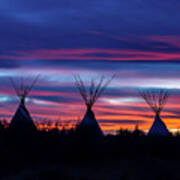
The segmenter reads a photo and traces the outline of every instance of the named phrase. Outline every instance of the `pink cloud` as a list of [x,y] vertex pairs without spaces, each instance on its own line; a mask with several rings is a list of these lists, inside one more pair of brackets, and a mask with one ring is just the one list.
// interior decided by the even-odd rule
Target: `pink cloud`
[[[57,50],[51,49],[52,50],[47,49],[43,49],[27,51],[17,51],[12,53],[20,54],[18,55],[20,56],[6,55],[0,55],[0,59],[19,60],[112,60],[116,61],[125,60],[170,60],[176,60],[180,59],[180,52],[173,53],[165,52],[150,51],[134,50],[129,49],[125,50],[117,49],[93,49],[95,48],[89,49],[86,48],[82,49],[55,49]],[[103,55],[107,55],[109,57],[107,57]],[[103,54],[102,56],[99,54]]]
[[180,48],[180,36],[170,35],[166,36],[152,36],[146,37],[147,40],[151,40],[154,41],[167,43],[174,46],[178,48]]

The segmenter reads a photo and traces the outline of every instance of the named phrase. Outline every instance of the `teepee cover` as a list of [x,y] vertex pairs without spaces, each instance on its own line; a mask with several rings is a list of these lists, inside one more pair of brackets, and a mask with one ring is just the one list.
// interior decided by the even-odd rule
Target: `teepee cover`
[[91,131],[91,132],[101,136],[103,135],[103,133],[95,117],[94,113],[91,109],[87,109],[86,113],[85,113],[84,117],[81,122],[80,125],[81,128],[87,129]]
[[36,129],[36,127],[30,115],[30,114],[26,108],[25,105],[21,104],[20,104],[14,116],[13,117],[9,126],[9,129],[13,131],[23,131],[28,132],[37,130]]
[[160,135],[165,136],[170,135],[170,133],[167,128],[165,124],[161,119],[159,115],[156,115],[154,122],[151,127],[148,133],[148,135]]

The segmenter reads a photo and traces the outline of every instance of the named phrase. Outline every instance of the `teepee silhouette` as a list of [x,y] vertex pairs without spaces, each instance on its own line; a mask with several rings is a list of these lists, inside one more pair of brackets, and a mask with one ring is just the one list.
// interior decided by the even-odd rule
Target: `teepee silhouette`
[[24,81],[22,77],[21,81],[20,86],[17,85],[12,78],[10,80],[18,98],[20,102],[20,103],[16,112],[13,117],[9,126],[9,130],[13,132],[19,133],[20,132],[29,133],[34,132],[37,130],[35,125],[25,105],[25,101],[27,97],[31,91],[37,81],[38,77],[38,75],[33,81],[31,85],[27,87],[24,86]]
[[81,96],[84,101],[87,108],[86,112],[83,119],[82,120],[79,124],[78,127],[80,129],[85,133],[88,133],[95,136],[103,136],[103,133],[97,121],[94,113],[92,110],[93,105],[94,105],[97,100],[102,94],[111,81],[113,77],[110,80],[106,81],[105,82],[104,76],[101,77],[98,83],[94,83],[96,82],[93,80],[91,80],[91,85],[90,83],[89,91],[87,91],[83,81],[82,80],[80,76],[75,76],[75,85],[79,91],[79,92]]
[[169,96],[168,91],[164,90],[159,90],[158,94],[151,91],[148,91],[140,92],[140,94],[155,113],[155,119],[148,133],[148,135],[152,135],[165,136],[170,135],[170,133],[167,128],[165,124],[160,117],[160,114],[164,107],[166,103]]

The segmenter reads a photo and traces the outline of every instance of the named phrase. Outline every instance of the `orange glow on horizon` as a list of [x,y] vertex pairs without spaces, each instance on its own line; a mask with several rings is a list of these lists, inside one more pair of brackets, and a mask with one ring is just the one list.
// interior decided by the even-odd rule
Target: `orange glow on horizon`
[[[133,130],[138,123],[139,128],[143,130],[148,130],[151,126],[153,122],[154,118],[154,114],[148,106],[142,103],[127,105],[119,106],[114,109],[113,108],[108,108],[108,104],[99,103],[92,109],[95,113],[97,121],[98,121],[103,131],[116,131],[120,129],[120,128]],[[31,114],[31,115],[35,122],[41,119],[41,122],[48,120],[52,123],[49,127],[54,128],[58,119],[61,122],[69,122],[68,127],[72,127],[72,124],[82,119],[85,113],[86,109],[85,105],[83,103],[73,104],[67,104],[59,103],[54,107],[42,107],[37,105],[35,106],[31,106],[27,105],[27,108]],[[167,104],[166,108],[161,112],[161,117],[169,129],[178,129],[180,126],[180,120],[173,112],[169,112],[166,110],[177,108],[175,109],[179,109],[180,105],[176,104]],[[0,109],[0,113],[9,116],[9,118],[5,118],[10,121],[15,111],[18,106],[18,104],[13,107],[14,108],[9,109],[4,107]],[[133,107],[142,107],[144,108],[143,112],[142,110],[133,109]],[[61,126],[57,128],[61,129]],[[72,112],[71,114],[68,112]],[[39,126],[42,127],[43,125]]]

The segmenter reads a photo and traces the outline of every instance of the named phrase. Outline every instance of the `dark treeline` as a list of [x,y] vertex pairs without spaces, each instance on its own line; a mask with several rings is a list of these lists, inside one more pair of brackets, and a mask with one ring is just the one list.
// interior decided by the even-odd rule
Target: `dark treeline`
[[[4,178],[8,176],[17,174],[23,170],[44,167],[52,165],[63,165],[63,169],[66,165],[74,167],[85,166],[88,164],[94,164],[94,168],[99,168],[97,164],[108,164],[114,162],[121,162],[124,160],[128,161],[130,159],[136,162],[147,159],[147,162],[154,159],[163,160],[168,164],[171,160],[179,162],[180,158],[180,136],[178,135],[162,137],[158,136],[147,136],[137,128],[133,131],[121,130],[116,135],[98,136],[87,130],[83,130],[76,127],[75,129],[58,131],[60,130],[55,129],[48,131],[39,131],[28,133],[21,131],[14,133],[2,125],[0,127],[0,170],[1,168],[0,178]],[[47,174],[47,177],[39,178],[40,179],[52,179],[51,175]],[[172,173],[169,173],[166,177],[173,179]],[[75,179],[66,177],[61,179]],[[159,167],[162,172],[165,170]],[[132,167],[136,169],[136,165]],[[59,176],[59,174],[54,176]]]

